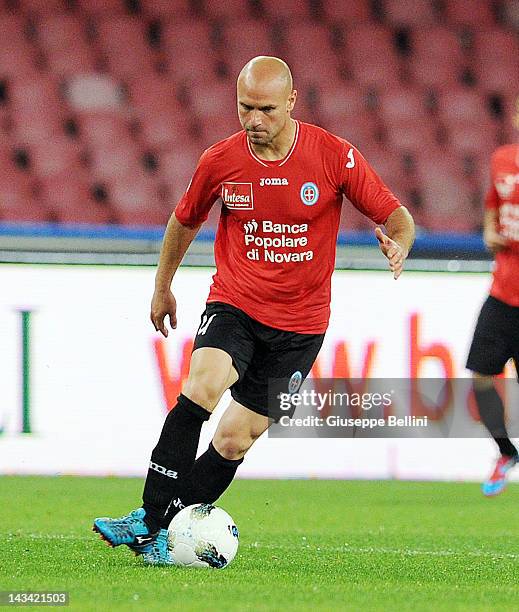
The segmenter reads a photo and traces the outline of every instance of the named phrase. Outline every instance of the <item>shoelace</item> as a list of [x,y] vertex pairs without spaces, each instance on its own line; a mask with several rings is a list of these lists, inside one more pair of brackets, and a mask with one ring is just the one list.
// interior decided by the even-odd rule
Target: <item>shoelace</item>
[[122,538],[126,537],[130,537],[134,535],[133,528],[132,530],[133,525],[141,523],[141,520],[130,515],[129,517],[122,517],[118,519],[115,519],[111,525],[111,529],[113,530],[117,537]]

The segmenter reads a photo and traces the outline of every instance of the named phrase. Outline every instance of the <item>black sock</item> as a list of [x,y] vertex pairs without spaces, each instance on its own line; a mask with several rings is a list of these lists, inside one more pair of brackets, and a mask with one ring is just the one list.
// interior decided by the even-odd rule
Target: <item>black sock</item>
[[183,480],[178,489],[178,494],[173,498],[161,523],[161,527],[167,528],[173,517],[184,507],[197,503],[213,503],[219,498],[232,482],[239,465],[243,462],[243,458],[236,460],[227,459],[218,453],[211,442],[207,451],[196,460],[188,478]]
[[478,407],[481,420],[489,432],[496,442],[502,455],[509,456],[516,456],[518,452],[516,448],[509,439],[504,420],[504,407],[501,399],[494,386],[483,390],[474,390],[476,400]]
[[203,422],[209,419],[210,413],[202,407],[181,394],[178,398],[178,403],[167,415],[159,440],[153,451],[143,493],[143,506],[146,511],[146,522],[151,531],[157,530],[166,509],[171,500],[175,495],[181,481],[190,471],[194,464]]

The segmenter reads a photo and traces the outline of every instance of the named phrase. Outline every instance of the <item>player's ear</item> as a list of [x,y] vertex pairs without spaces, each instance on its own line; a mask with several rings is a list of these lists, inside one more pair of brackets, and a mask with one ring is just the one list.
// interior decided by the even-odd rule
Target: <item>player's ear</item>
[[297,90],[294,89],[288,98],[287,103],[287,112],[291,112],[294,108],[297,97]]

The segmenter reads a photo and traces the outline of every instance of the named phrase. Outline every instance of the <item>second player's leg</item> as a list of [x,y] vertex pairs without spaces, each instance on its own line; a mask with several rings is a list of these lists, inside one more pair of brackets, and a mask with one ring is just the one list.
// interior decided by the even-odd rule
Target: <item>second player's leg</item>
[[514,309],[494,298],[490,295],[483,305],[478,318],[467,360],[467,368],[473,372],[473,389],[481,420],[499,447],[502,457],[517,457],[517,451],[509,439],[505,424],[503,403],[495,387],[495,376],[502,372],[508,359],[513,356],[515,327]]
[[473,387],[475,391],[484,391],[489,389],[494,386],[494,375],[489,375],[481,374],[473,371]]
[[473,372],[473,388],[481,420],[499,447],[501,454],[508,457],[517,455],[517,450],[510,440],[507,431],[505,421],[505,412],[503,403],[495,387],[495,377],[491,375],[487,375]]
[[481,420],[498,446],[501,454],[491,475],[482,485],[483,493],[487,496],[497,495],[505,488],[507,473],[519,460],[517,450],[509,437],[506,427],[504,406],[495,386],[495,376],[473,372],[473,388]]

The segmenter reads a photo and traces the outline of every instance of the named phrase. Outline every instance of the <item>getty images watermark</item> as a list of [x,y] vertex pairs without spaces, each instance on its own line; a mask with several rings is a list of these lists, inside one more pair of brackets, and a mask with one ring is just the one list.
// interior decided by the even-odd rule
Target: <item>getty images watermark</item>
[[[392,398],[394,391],[382,393],[358,392],[341,392],[329,390],[324,392],[320,392],[313,389],[304,389],[293,394],[280,392],[278,396],[280,410],[285,412],[280,416],[278,423],[284,427],[299,426],[308,427],[355,427],[372,429],[378,427],[427,427],[428,416],[418,417],[412,415],[400,417],[393,414],[377,417],[368,416],[373,409],[384,408],[389,409],[392,405]],[[292,416],[293,410],[299,407],[309,408],[317,413],[304,416]],[[351,414],[360,413],[360,416],[348,416],[335,412],[338,409],[347,408]],[[330,415],[330,408],[334,409]]]
[[[334,438],[399,437],[409,438],[487,437],[486,431],[481,425],[470,378],[456,379],[308,379],[303,383],[296,372],[292,377],[284,379],[273,379],[269,381],[269,401],[268,412],[273,421],[268,436],[279,438],[312,437]],[[506,403],[516,404],[519,398],[518,387],[515,379],[501,379],[499,391]],[[519,436],[519,419],[515,417],[507,424],[511,436]]]

